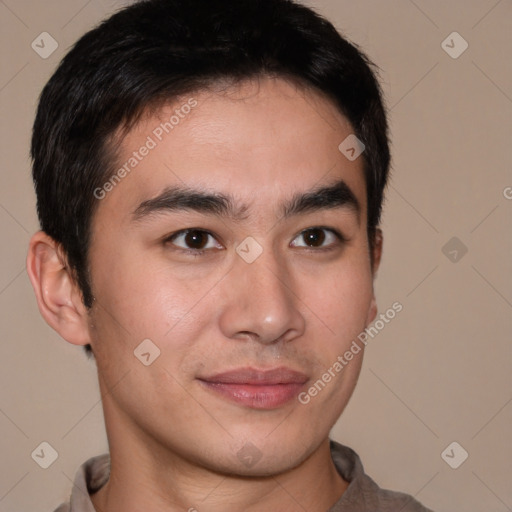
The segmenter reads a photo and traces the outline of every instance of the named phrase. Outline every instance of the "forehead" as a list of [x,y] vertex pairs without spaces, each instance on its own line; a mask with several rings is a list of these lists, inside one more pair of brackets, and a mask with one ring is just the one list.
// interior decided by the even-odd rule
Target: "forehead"
[[366,209],[366,200],[362,157],[350,162],[337,148],[353,131],[349,122],[331,102],[318,93],[298,87],[284,80],[265,78],[232,86],[190,94],[143,117],[118,144],[115,164],[112,172],[113,184],[97,209],[110,215],[127,214],[141,202],[156,196],[167,187],[177,185],[196,188],[200,187],[237,197],[249,211],[253,207],[269,208],[280,198],[343,179],[357,197],[364,213]]

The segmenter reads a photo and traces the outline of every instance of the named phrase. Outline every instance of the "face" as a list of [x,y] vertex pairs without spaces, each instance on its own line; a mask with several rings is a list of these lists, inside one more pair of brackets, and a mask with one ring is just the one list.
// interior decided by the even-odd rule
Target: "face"
[[305,92],[282,80],[263,79],[220,92],[200,92],[144,118],[122,141],[117,155],[117,177],[97,193],[99,204],[93,220],[89,259],[94,302],[88,327],[102,385],[107,393],[104,402],[107,430],[115,430],[162,448],[180,458],[219,471],[250,475],[272,474],[298,465],[320,445],[345,407],[356,383],[362,360],[362,350],[339,370],[332,368],[375,315],[371,267],[366,226],[366,198],[362,157],[350,162],[337,147],[354,130],[332,104],[315,93]]

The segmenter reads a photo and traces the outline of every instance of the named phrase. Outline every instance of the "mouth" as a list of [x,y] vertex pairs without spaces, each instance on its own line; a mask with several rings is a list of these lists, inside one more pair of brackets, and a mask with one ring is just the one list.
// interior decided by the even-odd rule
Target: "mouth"
[[265,409],[269,410],[279,408],[295,398],[308,380],[307,375],[288,368],[280,367],[267,370],[259,370],[252,368],[241,368],[205,377],[198,378],[199,382],[209,390],[232,402],[254,409]]

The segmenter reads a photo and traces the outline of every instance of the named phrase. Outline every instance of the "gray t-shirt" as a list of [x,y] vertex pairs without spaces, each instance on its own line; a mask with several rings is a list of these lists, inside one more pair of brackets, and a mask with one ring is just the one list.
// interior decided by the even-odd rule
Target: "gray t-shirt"
[[[360,458],[352,449],[331,440],[330,444],[333,461],[340,475],[350,484],[338,502],[326,512],[433,512],[426,508],[409,495],[382,489],[368,476],[364,472]],[[110,470],[110,458],[108,453],[88,459],[77,471],[71,495],[70,501],[58,507],[54,512],[96,512],[89,496],[97,491],[108,481]]]

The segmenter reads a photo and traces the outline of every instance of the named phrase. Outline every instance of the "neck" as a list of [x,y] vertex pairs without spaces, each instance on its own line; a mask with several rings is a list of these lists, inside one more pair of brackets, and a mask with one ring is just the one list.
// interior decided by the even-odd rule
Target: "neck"
[[154,512],[204,512],[238,512],[242,510],[249,512],[258,512],[277,509],[281,512],[325,512],[339,500],[348,485],[337,472],[331,457],[327,438],[312,455],[299,466],[279,475],[263,478],[239,477],[231,475],[222,475],[194,465],[175,456],[175,463],[163,466],[157,459],[137,452],[118,452],[110,450],[111,468],[109,481],[91,497],[97,512],[110,512],[116,510],[127,512],[150,510]]
[[96,512],[110,512],[118,510],[129,512],[148,510],[155,512],[238,512],[242,510],[249,512],[276,510],[280,512],[325,512],[338,501],[349,485],[338,473],[332,460],[328,438],[324,439],[315,451],[298,466],[280,474],[263,477],[252,477],[222,474],[201,466],[173,452],[139,430],[127,428],[122,418],[114,417],[110,408],[110,414],[105,413],[111,463],[110,477],[107,483],[91,497]]

